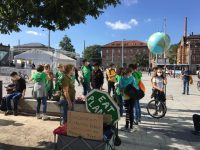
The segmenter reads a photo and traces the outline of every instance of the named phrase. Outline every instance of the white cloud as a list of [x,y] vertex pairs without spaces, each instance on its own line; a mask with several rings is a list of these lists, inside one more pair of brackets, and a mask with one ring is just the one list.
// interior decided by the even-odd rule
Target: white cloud
[[30,31],[26,31],[27,34],[29,34],[37,36],[42,36],[44,34],[38,33],[39,32],[28,30]]
[[131,5],[139,3],[138,2],[138,0],[123,0],[122,3],[123,3],[127,6],[131,6]]
[[110,27],[114,30],[123,30],[132,29],[130,28],[134,27],[138,25],[138,21],[135,19],[131,19],[129,22],[125,23],[121,22],[120,20],[113,23],[108,21],[105,22],[106,25]]
[[148,18],[143,21],[146,23],[148,23],[152,21],[152,19],[150,18]]

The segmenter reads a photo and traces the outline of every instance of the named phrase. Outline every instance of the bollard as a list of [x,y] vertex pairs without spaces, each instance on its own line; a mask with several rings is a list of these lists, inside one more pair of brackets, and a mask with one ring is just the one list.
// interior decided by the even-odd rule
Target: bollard
[[3,91],[3,87],[2,89],[3,85],[3,83],[0,79],[0,100],[2,100]]

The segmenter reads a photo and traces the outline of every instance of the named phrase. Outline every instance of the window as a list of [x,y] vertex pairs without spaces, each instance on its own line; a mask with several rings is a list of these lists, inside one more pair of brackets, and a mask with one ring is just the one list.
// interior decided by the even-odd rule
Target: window
[[120,53],[120,51],[122,50],[118,49],[118,53]]
[[107,48],[106,53],[108,53],[108,49]]

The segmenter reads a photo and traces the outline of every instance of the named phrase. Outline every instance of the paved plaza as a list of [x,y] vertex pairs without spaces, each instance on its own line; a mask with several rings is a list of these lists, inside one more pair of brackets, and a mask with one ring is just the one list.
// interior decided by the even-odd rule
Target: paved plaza
[[[180,79],[168,78],[167,93],[167,106],[168,110],[166,116],[161,119],[154,119],[147,115],[146,106],[150,98],[151,90],[150,77],[145,72],[143,75],[143,80],[146,87],[146,93],[145,97],[141,100],[142,114],[142,122],[138,126],[134,126],[134,132],[130,132],[118,131],[123,144],[115,149],[120,150],[200,150],[200,136],[196,136],[191,133],[193,129],[192,116],[195,112],[200,114],[200,91],[198,91],[196,87],[197,78],[198,77],[194,76],[194,84],[190,88],[190,95],[182,95],[182,80]],[[4,116],[4,114],[0,113],[0,149],[13,150],[11,149],[25,150],[41,148],[49,149],[53,149],[53,139],[54,139],[52,131],[59,126],[59,118],[52,117],[51,120],[47,121],[38,120],[32,116],[20,115],[15,117],[13,116]],[[82,87],[76,84],[77,96],[81,94],[82,91]],[[123,116],[119,122],[119,128],[123,127],[125,122]],[[27,88],[26,96],[30,97],[31,88]],[[0,80],[6,81],[7,77],[0,76]],[[106,89],[107,83],[105,80],[104,88]],[[32,85],[28,83],[27,87],[31,87]]]

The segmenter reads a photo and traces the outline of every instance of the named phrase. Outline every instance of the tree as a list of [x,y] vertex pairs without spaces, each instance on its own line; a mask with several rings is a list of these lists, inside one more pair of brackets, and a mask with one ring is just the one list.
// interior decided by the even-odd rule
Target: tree
[[71,45],[71,40],[66,34],[60,42],[59,45],[62,49],[66,51],[75,52],[75,50],[72,44]]
[[177,54],[177,50],[179,46],[180,43],[176,43],[178,44],[172,44],[167,52],[166,53],[168,59],[169,57],[169,63],[172,64],[176,63]]
[[133,61],[134,64],[139,64],[139,67],[147,67],[149,64],[149,57],[147,53],[136,53],[134,58]]
[[91,62],[99,62],[101,64],[102,59],[101,58],[101,46],[99,45],[94,45],[90,46],[86,47],[86,48],[84,52],[84,58],[90,61]]
[[105,9],[109,6],[115,6],[120,3],[120,0],[89,0],[91,1],[85,0],[2,0],[0,3],[0,32],[6,34],[14,31],[19,32],[20,30],[20,25],[26,25],[29,27],[40,27],[55,31],[56,29],[61,30],[68,28],[73,25],[81,23],[85,23],[87,15],[97,19],[101,13],[102,14],[104,9]]

